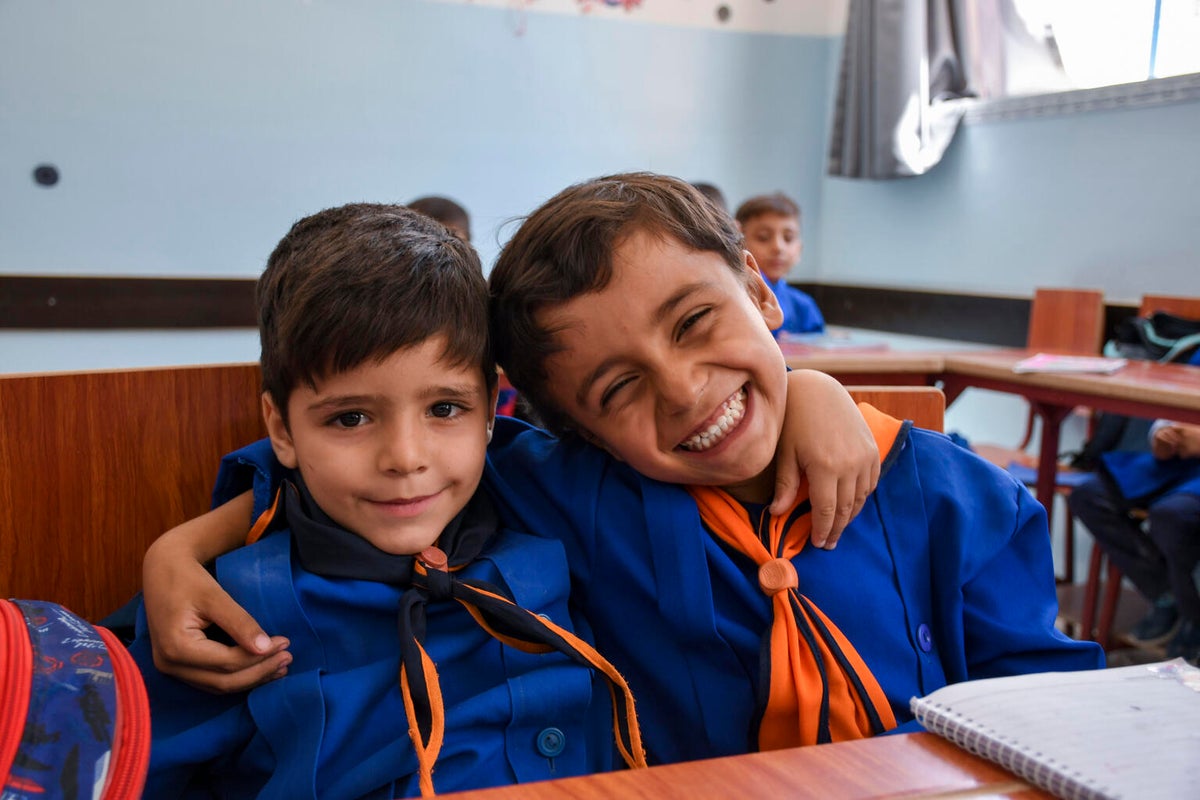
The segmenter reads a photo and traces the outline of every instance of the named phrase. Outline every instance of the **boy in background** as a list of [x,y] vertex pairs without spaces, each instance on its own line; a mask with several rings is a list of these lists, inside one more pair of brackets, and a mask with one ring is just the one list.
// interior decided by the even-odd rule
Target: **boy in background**
[[[400,206],[357,204],[324,211],[298,221],[276,247],[257,286],[264,418],[278,467],[279,491],[250,534],[253,543],[216,561],[221,586],[279,635],[288,637],[292,662],[286,676],[244,694],[218,698],[161,675],[153,666],[143,615],[133,650],[147,678],[155,724],[146,797],[221,796],[384,798],[474,788],[594,772],[609,766],[605,693],[596,691],[590,671],[612,684],[619,745],[631,765],[644,765],[631,695],[620,674],[573,632],[567,606],[569,579],[562,545],[500,526],[494,503],[478,488],[494,421],[496,375],[486,328],[487,289],[475,251],[434,221]],[[253,456],[234,452],[224,463],[217,493],[253,466]]]
[[813,297],[787,284],[787,276],[800,260],[803,246],[800,231],[800,210],[796,203],[782,193],[751,197],[738,207],[735,217],[745,237],[745,244],[767,283],[778,299],[783,315],[783,324],[775,330],[777,338],[780,333],[811,333],[824,331],[824,319]]
[[[863,408],[883,461],[879,484],[834,551],[809,546],[813,511],[803,486],[795,502],[769,505],[789,390],[785,361],[770,331],[781,323],[780,309],[734,223],[687,183],[663,176],[641,173],[602,178],[569,188],[532,213],[505,248],[491,276],[493,340],[510,377],[559,437],[499,419],[485,479],[505,519],[557,537],[566,547],[573,580],[572,601],[639,698],[639,715],[649,758],[662,763],[857,738],[914,726],[908,700],[950,683],[974,678],[1102,666],[1102,653],[1094,643],[1072,641],[1054,629],[1057,605],[1044,508],[1014,479],[939,435]],[[195,566],[170,587],[176,594],[218,603],[194,580]],[[187,620],[176,614],[167,624],[178,644]],[[173,568],[163,549],[153,559],[164,571]]]
[[445,225],[456,237],[465,242],[471,242],[469,214],[464,207],[452,199],[441,196],[424,196],[409,202],[408,207],[433,219]]
[[[1155,421],[1149,432],[1150,452],[1112,451],[1102,455],[1099,471],[1070,493],[1067,501],[1076,518],[1083,522],[1105,553],[1151,605],[1150,611],[1131,631],[1132,638],[1144,645],[1165,644],[1167,658],[1181,657],[1193,663],[1200,662],[1200,590],[1194,576],[1200,560],[1200,425],[1180,423],[1164,419]],[[1130,514],[1137,508],[1146,509],[1146,524]]]

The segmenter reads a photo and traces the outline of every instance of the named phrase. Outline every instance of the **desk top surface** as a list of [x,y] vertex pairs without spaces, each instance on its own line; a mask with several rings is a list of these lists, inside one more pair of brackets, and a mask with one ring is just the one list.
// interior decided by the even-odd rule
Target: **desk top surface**
[[660,766],[638,771],[625,771],[448,795],[476,800],[581,800],[617,797],[692,800],[700,798],[839,798],[936,798],[983,797],[1045,800],[1052,797],[1003,769],[969,753],[932,734],[918,733]]
[[1200,367],[1133,360],[1118,371],[1108,375],[1080,373],[1013,373],[1012,368],[1015,363],[1031,354],[1029,350],[1006,350],[980,353],[947,353],[944,357],[944,373],[950,376],[960,376],[970,383],[973,377],[1001,381],[1016,386],[1039,387],[1101,398],[1133,400],[1200,412]]

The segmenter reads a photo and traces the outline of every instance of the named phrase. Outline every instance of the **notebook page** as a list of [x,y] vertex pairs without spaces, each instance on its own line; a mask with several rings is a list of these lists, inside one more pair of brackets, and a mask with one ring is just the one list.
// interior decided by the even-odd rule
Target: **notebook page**
[[1175,800],[1179,798],[1200,798],[1200,671],[1177,660],[1161,664],[1069,673],[1048,673],[972,681],[945,687],[911,703],[915,715],[930,730],[1015,771],[1027,779],[1064,797]]

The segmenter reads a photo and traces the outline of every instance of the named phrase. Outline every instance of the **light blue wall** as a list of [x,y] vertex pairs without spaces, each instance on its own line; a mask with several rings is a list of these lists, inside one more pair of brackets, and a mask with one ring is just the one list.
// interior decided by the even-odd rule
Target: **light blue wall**
[[[352,199],[403,202],[423,193],[445,193],[462,201],[473,214],[476,245],[489,265],[509,229],[501,226],[569,183],[609,171],[646,168],[718,183],[734,204],[752,193],[779,189],[794,195],[805,209],[805,258],[794,279],[1029,295],[1036,285],[1098,286],[1116,300],[1135,300],[1142,291],[1200,294],[1197,136],[1200,104],[965,126],[943,162],[927,177],[891,182],[855,182],[821,176],[840,43],[836,38],[739,33],[411,0],[164,0],[98,4],[81,0],[0,3],[0,273],[254,277],[274,243],[297,216]],[[254,334],[0,332],[0,372],[253,359]],[[51,190],[35,186],[30,172],[41,161],[58,165],[63,181]]]
[[[820,142],[806,134],[823,126],[834,39],[681,28],[453,4],[390,0],[289,1],[129,0],[121,3],[51,0],[0,5],[0,273],[256,277],[275,242],[295,219],[323,207],[358,200],[405,202],[428,192],[451,195],[470,209],[475,243],[488,267],[511,228],[501,227],[570,183],[613,171],[648,169],[717,182],[734,202],[754,192],[781,189],[814,208],[820,197]],[[256,358],[253,333],[220,340],[203,331],[162,336],[155,333],[0,332],[0,372],[179,363]],[[41,161],[57,165],[63,176],[58,187],[35,186],[30,173]]]
[[[406,201],[425,193],[450,194],[469,208],[485,265],[495,258],[498,227],[570,183],[611,171],[648,169],[718,182],[734,200],[755,191],[782,189],[815,206],[820,190],[819,142],[804,143],[824,118],[832,40],[682,28],[408,0],[209,2],[166,0],[101,3],[74,1],[0,3],[0,128],[5,134],[0,173],[0,272],[255,276],[276,241],[298,215],[351,200]],[[30,171],[42,160],[59,166],[64,178],[53,190],[35,186]]]
[[1036,286],[1096,287],[1103,290],[1110,301],[1138,302],[1142,293],[1200,294],[1200,151],[1200,103],[1194,103],[1013,121],[979,122],[962,126],[941,164],[920,178],[873,182],[825,178],[821,206],[819,281],[907,287],[1029,297]]

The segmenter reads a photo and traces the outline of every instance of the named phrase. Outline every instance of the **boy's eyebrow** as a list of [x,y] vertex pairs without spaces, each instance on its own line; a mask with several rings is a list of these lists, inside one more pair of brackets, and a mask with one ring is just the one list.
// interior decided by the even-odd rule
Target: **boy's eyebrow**
[[[308,411],[319,411],[323,409],[372,404],[387,401],[385,396],[373,394],[362,394],[360,395],[336,395],[320,398],[308,406]],[[442,398],[454,400],[474,399],[479,387],[468,383],[457,384],[433,385],[424,388],[418,393],[418,397],[423,399]]]
[[653,325],[659,325],[674,312],[677,307],[681,304],[691,295],[699,291],[713,287],[713,283],[706,281],[699,281],[694,283],[683,285],[662,303],[658,307],[652,316]]
[[[676,308],[694,294],[702,290],[713,288],[716,284],[706,281],[696,281],[682,286],[661,303],[651,316],[653,328],[659,326],[672,315]],[[592,386],[621,358],[617,356],[603,360],[584,380],[576,394],[576,401],[579,406],[586,406],[586,397]]]

